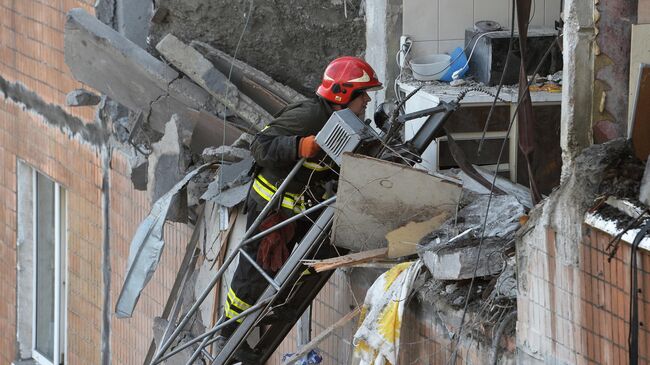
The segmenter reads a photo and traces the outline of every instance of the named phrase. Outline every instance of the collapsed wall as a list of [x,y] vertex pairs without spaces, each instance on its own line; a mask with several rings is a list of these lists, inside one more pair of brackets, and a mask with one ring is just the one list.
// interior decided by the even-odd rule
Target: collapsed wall
[[[319,83],[324,67],[330,60],[341,55],[354,55],[361,56],[365,49],[365,21],[363,13],[365,6],[363,0],[343,1],[339,0],[321,1],[316,0],[258,1],[250,8],[252,2],[240,0],[236,1],[220,0],[161,0],[156,2],[156,7],[165,14],[159,22],[150,24],[149,47],[152,52],[155,45],[166,35],[170,33],[186,43],[197,40],[205,42],[231,55],[237,50],[237,58],[266,73],[276,80],[289,86],[306,95],[310,95]],[[240,43],[239,37],[249,16],[248,25]]]

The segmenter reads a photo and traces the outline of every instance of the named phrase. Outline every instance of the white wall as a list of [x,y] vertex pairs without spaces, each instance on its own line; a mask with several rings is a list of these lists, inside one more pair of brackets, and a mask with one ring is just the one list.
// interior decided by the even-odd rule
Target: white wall
[[[410,35],[415,42],[412,51],[412,56],[434,53],[447,53],[460,46],[464,46],[465,29],[473,27],[474,23],[481,20],[493,20],[498,22],[504,27],[509,27],[511,10],[512,0],[403,0],[403,34]],[[530,26],[554,26],[554,21],[559,19],[561,0],[533,0],[531,7],[532,20]]]

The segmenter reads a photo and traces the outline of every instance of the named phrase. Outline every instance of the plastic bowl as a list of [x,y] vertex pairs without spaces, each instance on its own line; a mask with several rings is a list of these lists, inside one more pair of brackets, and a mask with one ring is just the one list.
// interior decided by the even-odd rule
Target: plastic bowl
[[409,62],[415,79],[424,81],[433,80],[437,80],[441,78],[445,75],[451,59],[451,56],[444,54],[433,54],[431,55],[425,55],[412,58]]

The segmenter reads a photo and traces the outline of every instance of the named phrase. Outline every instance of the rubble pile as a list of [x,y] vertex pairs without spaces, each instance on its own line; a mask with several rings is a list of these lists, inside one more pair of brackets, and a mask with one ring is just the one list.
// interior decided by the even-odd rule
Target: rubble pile
[[[468,193],[457,214],[449,219],[437,229],[425,236],[419,243],[418,252],[428,270],[424,275],[428,278],[417,294],[418,299],[432,306],[438,319],[447,330],[450,339],[455,338],[455,334],[462,331],[462,338],[469,337],[493,348],[499,344],[493,344],[494,332],[508,314],[516,309],[517,282],[515,273],[514,242],[515,233],[520,226],[520,220],[525,214],[525,207],[512,195],[489,196]],[[505,336],[514,336],[514,326]]]

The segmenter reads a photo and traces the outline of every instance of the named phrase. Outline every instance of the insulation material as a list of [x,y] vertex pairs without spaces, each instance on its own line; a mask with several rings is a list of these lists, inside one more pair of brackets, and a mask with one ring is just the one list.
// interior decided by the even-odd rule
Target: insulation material
[[189,173],[170,190],[154,203],[149,214],[140,224],[131,242],[124,283],[120,292],[116,305],[115,311],[118,318],[127,318],[131,316],[139,298],[141,292],[149,281],[157,267],[164,245],[164,229],[165,218],[173,200],[180,190],[184,188],[193,177],[212,164],[205,164]]
[[374,365],[397,364],[399,352],[399,341],[403,314],[414,282],[422,266],[422,260],[398,264],[378,278],[368,290],[361,313],[361,324],[354,336],[355,352],[355,357],[361,358],[360,365]]

